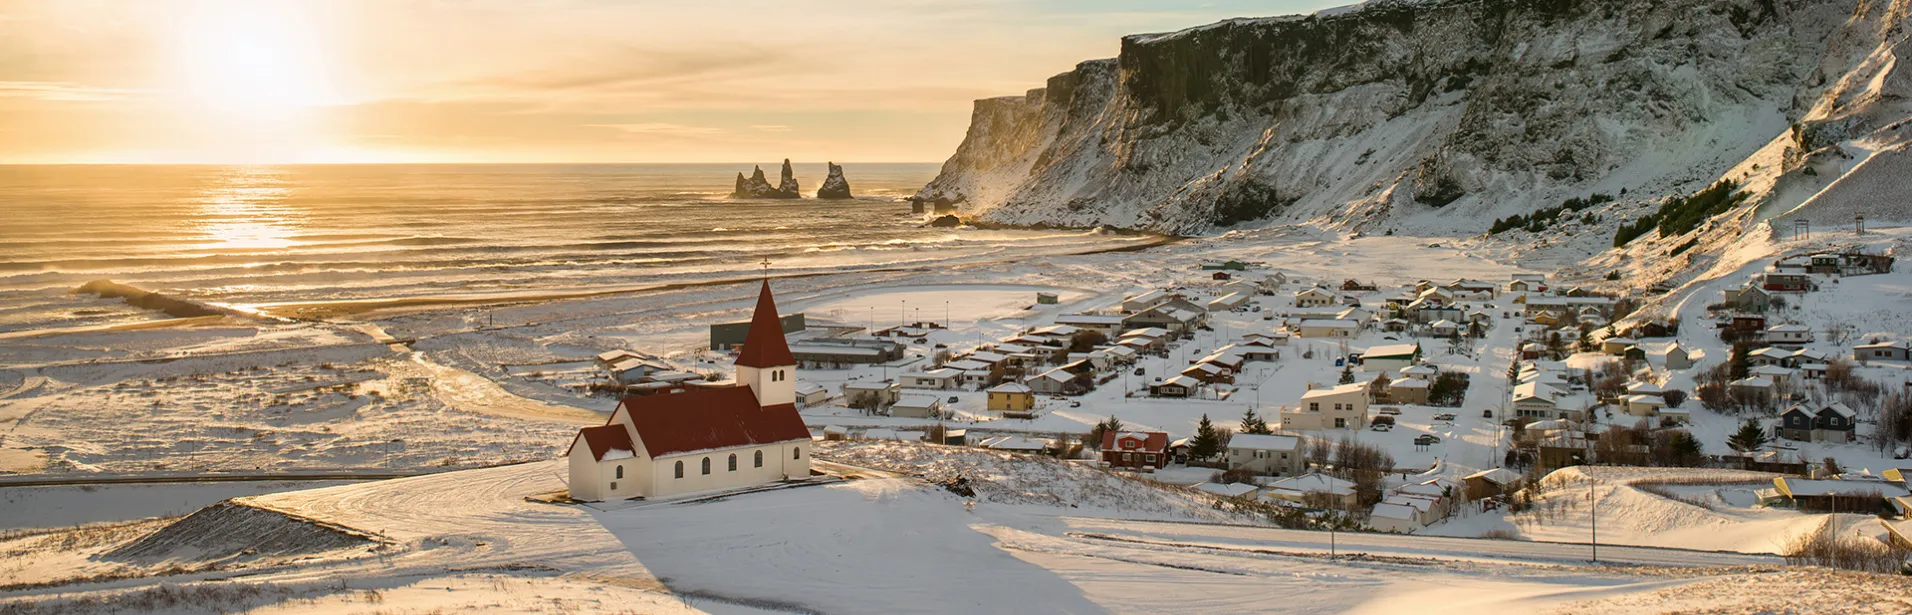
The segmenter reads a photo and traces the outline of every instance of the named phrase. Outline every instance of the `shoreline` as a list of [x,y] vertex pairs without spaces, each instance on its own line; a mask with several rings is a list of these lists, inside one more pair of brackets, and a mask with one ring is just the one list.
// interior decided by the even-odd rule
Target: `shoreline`
[[[362,315],[394,310],[427,311],[460,307],[542,303],[565,300],[645,293],[744,283],[764,279],[763,275],[730,275],[714,279],[618,287],[609,289],[579,290],[556,289],[503,293],[398,297],[325,301],[307,301],[238,305],[218,304],[224,307],[262,317],[309,321],[321,321],[331,318]],[[1136,244],[1106,247],[1048,255],[1053,256],[1082,256],[1100,254],[1137,252],[1186,241],[1189,237],[1130,231],[1135,235],[1148,237]],[[934,263],[896,267],[880,267],[768,275],[772,279],[803,279],[833,275],[919,271],[938,266]],[[1012,257],[968,263],[963,266],[995,264],[1017,260]]]

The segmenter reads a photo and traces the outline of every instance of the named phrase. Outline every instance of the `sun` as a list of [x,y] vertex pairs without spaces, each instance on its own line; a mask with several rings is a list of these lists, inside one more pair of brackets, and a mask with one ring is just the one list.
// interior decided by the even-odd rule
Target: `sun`
[[333,98],[321,48],[309,15],[302,15],[300,3],[249,1],[205,1],[182,13],[177,35],[178,92],[192,105],[224,112],[276,115],[302,108],[329,104]]

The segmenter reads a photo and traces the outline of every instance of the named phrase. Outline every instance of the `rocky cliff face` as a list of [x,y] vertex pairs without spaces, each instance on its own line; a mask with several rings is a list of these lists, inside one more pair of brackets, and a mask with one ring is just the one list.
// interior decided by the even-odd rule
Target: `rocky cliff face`
[[817,199],[853,199],[849,185],[844,176],[842,167],[831,162],[827,162],[828,168],[828,175],[818,190]]
[[994,222],[1119,226],[1194,233],[1242,223],[1313,222],[1356,230],[1474,234],[1491,220],[1592,192],[1672,192],[1710,181],[1789,130],[1836,80],[1825,77],[1862,58],[1834,57],[1827,45],[1855,13],[1857,0],[1436,0],[1421,2],[1383,0],[1312,16],[1233,20],[1169,34],[1126,36],[1118,58],[1085,62],[1026,95],[977,101],[967,138],[918,198],[959,200]]
[[801,198],[800,187],[794,178],[789,159],[785,159],[781,171],[781,178],[778,186],[771,186],[760,167],[754,167],[753,175],[747,178],[739,172],[731,198],[757,198],[790,199]]

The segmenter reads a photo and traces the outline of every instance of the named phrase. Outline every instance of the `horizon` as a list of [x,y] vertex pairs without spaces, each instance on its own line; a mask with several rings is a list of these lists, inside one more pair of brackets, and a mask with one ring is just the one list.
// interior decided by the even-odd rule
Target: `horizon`
[[947,158],[966,132],[975,100],[1022,93],[1086,60],[1116,56],[1122,35],[1179,30],[1241,17],[1305,13],[1341,3],[1316,0],[1222,0],[1191,6],[1167,0],[996,2],[976,3],[924,0],[901,5],[859,0],[819,7],[754,0],[722,6],[683,6],[654,2],[562,0],[537,6],[352,1],[114,0],[85,4],[0,0],[0,152],[0,165],[143,164],[634,164],[763,159],[940,161]]

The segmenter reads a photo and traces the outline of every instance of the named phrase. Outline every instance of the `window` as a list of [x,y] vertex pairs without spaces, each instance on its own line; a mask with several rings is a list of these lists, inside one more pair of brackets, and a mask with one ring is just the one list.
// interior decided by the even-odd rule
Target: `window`
[[763,467],[763,451],[759,450],[754,452],[754,467],[760,468]]
[[613,481],[609,483],[609,489],[612,491],[616,491],[617,487],[617,481]]
[[683,461],[680,460],[675,462],[675,478],[682,479],[685,473]]
[[1309,407],[1309,411],[1320,411],[1320,406],[1318,402],[1310,402]]
[[1156,454],[1147,454],[1145,460],[1150,463],[1154,463],[1156,460]]
[[711,461],[709,457],[702,458],[701,467],[701,471],[703,475],[709,475],[711,472]]
[[730,454],[728,458],[728,471],[737,471],[737,456],[734,454]]
[[1338,417],[1334,419],[1334,426],[1337,428],[1346,428],[1346,419]]
[[793,447],[793,453],[792,460],[801,459],[801,447]]
[[1126,452],[1122,454],[1122,459],[1125,463],[1133,461],[1133,453],[1128,453]]
[[624,466],[618,465],[615,469],[615,479],[622,479],[624,476]]

